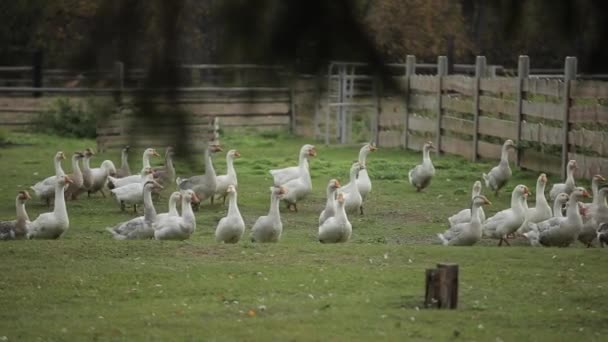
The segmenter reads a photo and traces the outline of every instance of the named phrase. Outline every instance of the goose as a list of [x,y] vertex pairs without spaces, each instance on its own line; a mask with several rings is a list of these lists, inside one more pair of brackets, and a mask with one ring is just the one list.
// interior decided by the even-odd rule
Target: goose
[[327,198],[326,205],[324,209],[321,213],[319,219],[319,226],[324,222],[330,217],[334,216],[335,212],[335,200],[336,192],[340,187],[339,180],[335,179],[331,179],[328,184],[326,192]]
[[270,189],[271,196],[269,212],[267,216],[261,216],[257,219],[252,227],[251,234],[251,241],[263,243],[272,242],[277,242],[280,240],[282,232],[282,224],[280,216],[279,205],[280,201],[286,193],[287,190],[283,187],[279,186],[272,186]]
[[524,221],[518,229],[516,233],[521,234],[527,231],[528,227],[528,223],[536,223],[541,222],[548,219],[552,217],[553,215],[551,207],[548,203],[544,193],[547,182],[547,177],[545,173],[541,173],[537,180],[536,187],[536,197],[535,201],[536,203],[534,208],[528,208],[526,211],[526,216]]
[[307,164],[301,163],[299,167],[300,168],[299,177],[291,180],[286,183],[282,185],[287,191],[285,195],[283,196],[283,200],[287,202],[287,206],[288,210],[292,210],[292,207],[295,212],[298,212],[297,205],[297,201],[304,199],[306,196],[312,192],[312,185],[311,178]]
[[519,184],[515,187],[512,193],[511,200],[511,207],[508,209],[502,210],[486,220],[483,224],[483,235],[495,239],[499,240],[498,246],[501,246],[503,242],[510,245],[506,238],[506,236],[515,232],[521,225],[524,222],[526,211],[525,203],[529,192],[528,188],[524,185]]
[[276,169],[270,170],[270,174],[272,175],[275,187],[276,186],[282,185],[294,179],[299,178],[301,174],[301,170],[304,168],[308,170],[309,167],[308,158],[316,156],[317,152],[315,146],[308,144],[306,144],[301,147],[299,154],[299,161],[298,166],[289,167],[280,169]]
[[567,165],[567,170],[566,168],[567,175],[567,179],[566,177],[565,183],[560,183],[554,184],[550,191],[550,199],[553,201],[558,194],[563,193],[569,194],[573,191],[576,186],[574,176],[574,172],[577,168],[577,164],[575,160],[570,160]]
[[577,187],[571,192],[567,208],[566,217],[554,217],[536,224],[530,223],[530,231],[524,234],[532,246],[554,246],[567,247],[576,240],[582,228],[583,224],[582,218],[579,210],[578,201],[589,196],[588,192],[582,187]]
[[[84,152],[84,156],[82,162],[83,185],[81,189],[81,193],[86,192],[92,187],[93,183],[93,179],[90,166],[90,159],[95,155],[94,151],[90,148],[86,148]],[[90,194],[89,195],[90,198]]]
[[128,153],[130,149],[130,145],[126,145],[121,151],[121,165],[119,169],[117,169],[116,176],[118,178],[123,178],[131,175],[131,172],[130,167],[128,161]]
[[196,229],[196,220],[192,208],[192,203],[198,203],[199,199],[194,191],[190,189],[181,191],[182,197],[182,212],[181,216],[175,216],[169,217],[162,221],[153,224],[154,230],[154,238],[157,240],[185,240],[189,238]]
[[119,178],[112,176],[108,177],[108,188],[112,189],[121,187],[128,184],[135,183],[141,183],[145,175],[145,171],[147,168],[151,168],[150,161],[150,157],[158,157],[160,156],[155,149],[151,148],[147,148],[142,155],[142,168],[140,173],[135,175],[131,175],[123,178]]
[[27,191],[19,191],[15,201],[16,213],[16,220],[8,221],[0,221],[0,240],[6,240],[21,239],[25,238],[27,230],[26,228],[29,223],[30,225],[30,220],[25,208],[25,204],[31,197]]
[[601,247],[603,248],[605,244],[608,244],[608,223],[602,223],[599,227],[599,228],[597,232],[597,238],[599,242]]
[[349,183],[340,188],[337,192],[344,194],[345,204],[344,206],[347,213],[352,213],[358,211],[359,209],[362,214],[363,212],[361,208],[362,204],[362,197],[359,192],[358,187],[356,183],[357,176],[360,171],[365,169],[365,166],[364,166],[358,162],[352,164],[350,171],[350,179]]
[[432,142],[426,142],[423,147],[423,159],[422,163],[411,169],[408,174],[409,182],[415,187],[417,192],[421,191],[430,185],[431,180],[435,173],[435,169],[432,163],[430,156],[430,150],[436,149]]
[[352,232],[352,226],[347,217],[345,209],[345,202],[346,202],[344,194],[338,193],[336,200],[336,211],[335,215],[327,219],[323,224],[319,226],[318,240],[322,243],[341,243],[346,242],[350,239]]
[[503,144],[501,151],[501,158],[499,164],[491,169],[489,173],[482,173],[482,177],[485,182],[485,186],[488,187],[494,191],[497,197],[500,189],[505,186],[510,179],[512,175],[511,169],[509,165],[508,153],[508,149],[511,148],[516,149],[514,142],[510,139],[507,139]]
[[[120,205],[121,211],[125,211],[126,204],[133,204],[134,213],[138,212],[137,211],[137,204],[143,203],[142,191],[145,183],[153,180],[153,172],[151,168],[146,168],[144,172],[146,173],[146,177],[139,183],[131,183],[118,188],[111,189],[111,193],[114,194],[116,199]],[[159,189],[162,187],[155,187]]]
[[151,193],[155,188],[161,188],[162,186],[153,180],[149,180],[142,184],[140,195],[143,199],[144,207],[144,215],[119,224],[113,227],[107,227],[106,230],[111,233],[113,238],[118,240],[137,239],[151,239],[154,235],[154,229],[153,224],[156,219],[156,211],[152,202]]
[[90,170],[92,181],[92,185],[87,191],[89,196],[97,192],[101,192],[102,196],[105,198],[106,196],[103,189],[106,184],[109,177],[113,177],[116,173],[116,169],[114,163],[110,160],[104,160],[101,164],[99,168],[94,168]]
[[598,198],[598,194],[599,188],[601,183],[605,182],[605,178],[601,175],[597,174],[592,177],[591,186],[592,191],[591,196],[592,194],[593,201],[589,203],[584,203],[582,204],[584,208],[589,209],[594,206],[596,205],[596,201]]
[[164,166],[160,167],[153,167],[154,177],[158,183],[164,186],[171,184],[175,181],[176,173],[175,168],[173,162],[173,158],[175,154],[173,147],[170,146],[166,148],[165,155],[165,162]]
[[579,241],[589,247],[591,247],[593,242],[597,237],[597,233],[600,223],[608,222],[608,207],[606,203],[606,199],[608,192],[608,187],[603,187],[597,191],[596,197],[593,198],[593,205],[588,207],[583,207],[584,212],[587,212],[587,215],[583,216],[583,225],[580,233],[578,237]]
[[215,233],[215,238],[217,242],[230,243],[237,243],[241,238],[245,230],[245,224],[238,208],[237,199],[237,193],[235,188],[233,185],[229,185],[227,189],[229,200],[229,207],[227,215],[218,222]]
[[[205,165],[205,174],[191,177],[190,178],[182,179],[178,177],[176,181],[180,190],[192,189],[201,201],[214,196],[217,186],[216,173],[212,162],[211,155],[217,152],[223,151],[219,145],[209,144],[204,153]],[[201,202],[196,202],[197,204]]]
[[216,176],[216,187],[215,196],[220,196],[223,200],[223,204],[225,204],[226,197],[228,193],[227,190],[229,185],[232,185],[236,188],[238,184],[236,172],[233,163],[235,158],[239,158],[241,156],[239,152],[235,149],[228,151],[226,156],[227,172],[225,175],[220,175]]
[[26,237],[29,239],[56,239],[62,236],[69,228],[69,220],[65,201],[64,192],[68,184],[72,182],[70,178],[65,175],[56,176],[55,187],[55,199],[53,212],[49,212],[41,214],[33,221],[27,225],[27,230]]
[[[466,208],[455,214],[449,217],[448,220],[450,226],[454,226],[461,223],[467,223],[471,221],[471,208]],[[473,199],[481,194],[482,185],[480,181],[475,181],[473,185],[471,195],[472,193],[471,202]],[[485,222],[485,213],[483,209],[483,206],[479,206],[477,212],[479,216],[480,222]]]
[[177,204],[181,199],[181,192],[177,191],[175,191],[170,195],[168,203],[168,212],[166,213],[157,214],[155,222],[160,222],[168,217],[172,217],[179,216],[179,213],[177,209]]
[[54,165],[55,175],[48,177],[41,181],[30,187],[38,198],[46,202],[47,207],[50,207],[51,199],[54,196],[56,177],[66,175],[61,166],[61,161],[65,159],[65,155],[62,151],[58,151],[54,157],[53,161]]
[[569,195],[565,193],[561,193],[555,198],[553,208],[553,216],[551,217],[565,217],[563,210],[564,206],[567,205],[569,199]]
[[72,165],[72,173],[67,176],[74,182],[69,184],[65,192],[65,196],[66,200],[70,199],[72,200],[76,200],[81,191],[83,184],[83,175],[79,165],[80,160],[84,159],[84,154],[80,152],[75,152],[72,157],[71,161]]
[[491,203],[484,195],[477,195],[472,200],[472,206],[469,215],[469,222],[458,223],[454,225],[450,226],[450,228],[443,233],[437,234],[438,237],[444,246],[471,246],[478,242],[482,236],[482,222],[480,218],[479,209],[481,209],[483,205],[491,205]]
[[366,160],[369,153],[378,150],[374,143],[370,143],[364,145],[359,152],[358,162],[366,168],[360,170],[356,181],[359,192],[363,200],[365,200],[366,196],[371,192],[372,188],[372,184],[368,174]]

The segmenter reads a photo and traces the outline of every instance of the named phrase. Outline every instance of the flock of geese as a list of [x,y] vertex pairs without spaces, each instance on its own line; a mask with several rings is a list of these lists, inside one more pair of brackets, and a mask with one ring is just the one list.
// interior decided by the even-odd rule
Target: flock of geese
[[[228,202],[228,213],[216,224],[215,237],[218,242],[235,243],[241,240],[247,228],[238,208],[237,191],[238,185],[234,159],[240,157],[239,151],[231,150],[226,153],[227,174],[217,176],[212,161],[212,155],[222,151],[219,145],[209,143],[204,154],[205,174],[184,178],[177,177],[173,162],[174,150],[168,146],[165,155],[165,164],[161,167],[151,167],[150,158],[160,155],[152,148],[145,149],[142,156],[142,170],[132,175],[128,162],[129,146],[122,149],[120,169],[110,160],[104,160],[98,168],[91,168],[90,161],[95,154],[90,148],[71,156],[72,173],[66,175],[61,164],[65,157],[63,152],[57,152],[53,160],[55,175],[46,178],[31,187],[36,196],[50,207],[53,202],[53,211],[42,214],[30,221],[24,204],[31,198],[28,191],[19,191],[16,198],[16,220],[0,222],[0,239],[55,239],[60,237],[70,228],[66,200],[76,200],[86,192],[89,197],[98,191],[106,198],[104,189],[108,188],[123,212],[130,205],[137,214],[137,206],[143,205],[143,215],[107,228],[108,232],[116,239],[186,240],[197,230],[195,212],[203,200]],[[584,188],[576,186],[573,174],[577,166],[573,159],[567,165],[567,177],[564,183],[554,184],[549,193],[553,206],[549,205],[544,191],[548,181],[546,174],[540,174],[536,183],[535,208],[528,207],[527,199],[530,193],[527,186],[519,184],[512,190],[510,207],[486,218],[483,206],[492,204],[482,193],[482,181],[475,181],[472,188],[471,205],[448,218],[449,229],[437,235],[443,245],[472,246],[484,237],[498,240],[498,245],[509,244],[508,239],[517,235],[527,238],[532,246],[568,246],[578,240],[590,247],[596,239],[603,246],[608,240],[608,206],[606,200],[608,188],[599,185],[606,180],[599,174],[592,178],[593,203],[582,203],[583,199],[591,196]],[[326,190],[327,199],[318,221],[318,240],[322,243],[336,243],[349,241],[353,229],[347,215],[364,214],[364,201],[373,188],[366,164],[368,154],[376,150],[376,146],[371,143],[362,146],[357,161],[350,167],[349,182],[342,186],[337,179],[329,180]],[[288,209],[297,212],[297,204],[306,198],[312,191],[309,159],[317,155],[315,146],[307,144],[300,148],[298,165],[281,169],[269,170],[274,182],[270,189],[270,208],[268,214],[257,219],[251,229],[250,238],[252,242],[279,242],[283,230],[279,208],[280,201],[285,201]],[[482,176],[485,186],[497,194],[506,185],[512,176],[507,151],[515,146],[512,140],[507,140],[503,143],[500,163]],[[427,142],[422,149],[422,162],[409,171],[408,178],[411,185],[419,192],[429,187],[435,171],[429,152],[435,148],[432,142]],[[152,199],[165,188],[176,185],[178,190],[169,195],[168,212],[157,213]],[[176,209],[181,203],[181,213]]]

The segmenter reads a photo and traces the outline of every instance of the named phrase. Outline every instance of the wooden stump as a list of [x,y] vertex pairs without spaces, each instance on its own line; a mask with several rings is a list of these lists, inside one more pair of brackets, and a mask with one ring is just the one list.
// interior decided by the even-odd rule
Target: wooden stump
[[449,308],[450,309],[456,309],[458,304],[458,273],[459,269],[457,264],[439,263],[436,269],[426,269],[426,276],[425,301],[425,308],[435,307],[441,309]]

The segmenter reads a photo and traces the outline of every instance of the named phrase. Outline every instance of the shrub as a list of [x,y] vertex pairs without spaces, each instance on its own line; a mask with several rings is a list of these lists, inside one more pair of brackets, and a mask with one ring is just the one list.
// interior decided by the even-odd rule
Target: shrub
[[96,138],[96,127],[97,119],[109,113],[114,110],[111,100],[87,99],[84,103],[73,101],[67,98],[59,98],[52,103],[49,109],[41,114],[37,127],[37,131],[66,137],[89,138]]

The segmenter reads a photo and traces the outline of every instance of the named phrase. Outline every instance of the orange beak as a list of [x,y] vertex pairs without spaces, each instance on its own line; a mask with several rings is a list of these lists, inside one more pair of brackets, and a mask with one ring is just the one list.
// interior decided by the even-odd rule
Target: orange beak
[[234,156],[237,157],[241,157],[241,155],[239,151],[235,151]]
[[200,202],[200,200],[194,192],[192,196],[191,202],[196,204]]
[[336,188],[340,188],[341,186],[340,182],[338,181],[340,180],[336,180],[335,185]]
[[155,150],[153,150],[152,153],[152,155],[156,157],[160,157],[160,154]]
[[317,153],[315,148],[311,148],[309,151],[308,155],[314,157],[318,154]]
[[64,179],[66,183],[68,183],[73,184],[74,182],[72,179],[67,176],[64,176]]

